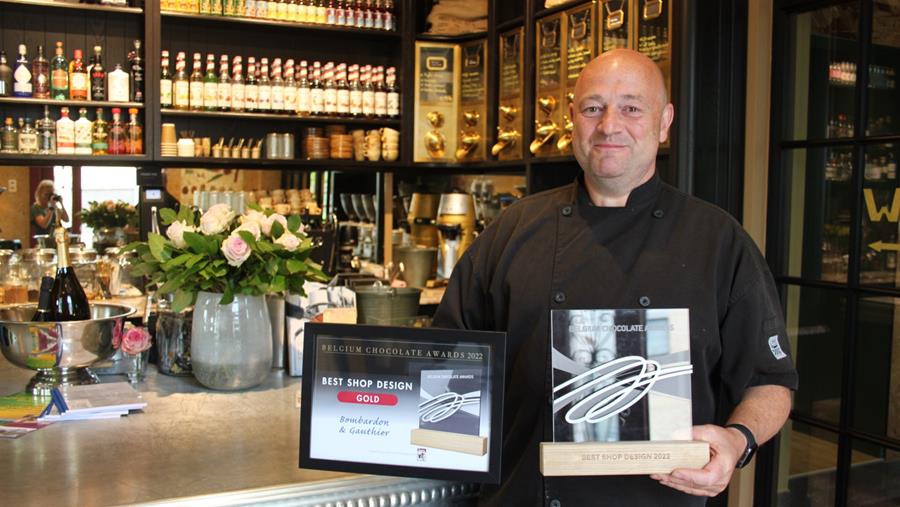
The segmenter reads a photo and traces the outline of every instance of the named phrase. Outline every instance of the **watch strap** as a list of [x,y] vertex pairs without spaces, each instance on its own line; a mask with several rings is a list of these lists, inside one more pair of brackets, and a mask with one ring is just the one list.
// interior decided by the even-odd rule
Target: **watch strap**
[[749,463],[756,451],[758,446],[754,436],[750,429],[743,425],[738,423],[731,423],[724,426],[726,428],[733,428],[738,430],[745,436],[747,443],[743,451],[736,464],[736,468],[743,468]]

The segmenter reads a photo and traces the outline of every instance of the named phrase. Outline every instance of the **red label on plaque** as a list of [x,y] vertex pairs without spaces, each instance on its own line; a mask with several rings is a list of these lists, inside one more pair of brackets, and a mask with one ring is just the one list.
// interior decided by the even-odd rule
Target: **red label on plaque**
[[372,405],[382,405],[393,406],[397,404],[398,400],[397,396],[392,394],[359,392],[340,391],[337,396],[339,401],[343,403],[365,404]]

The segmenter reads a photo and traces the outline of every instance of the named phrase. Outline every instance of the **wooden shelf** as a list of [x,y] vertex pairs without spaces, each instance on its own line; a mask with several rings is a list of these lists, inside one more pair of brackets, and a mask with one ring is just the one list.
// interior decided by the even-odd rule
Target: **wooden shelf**
[[162,11],[161,16],[165,22],[165,18],[177,19],[196,20],[215,23],[245,24],[303,30],[335,32],[358,36],[370,36],[374,37],[400,40],[401,36],[399,32],[395,30],[391,31],[367,28],[361,28],[321,24],[253,18],[237,16],[229,16],[167,11]]
[[13,97],[0,97],[0,104],[42,105],[46,105],[75,108],[84,107],[119,107],[124,109],[131,108],[144,109],[144,104],[140,102],[123,102],[101,101],[88,101],[66,100],[44,99]]
[[424,33],[416,34],[416,40],[419,41],[442,42],[457,43],[482,38],[486,38],[488,34],[484,31],[480,32],[467,33],[455,35],[443,35]]
[[400,119],[382,119],[322,116],[300,116],[289,114],[230,112],[202,111],[167,109],[161,109],[162,116],[169,117],[206,118],[259,120],[274,121],[285,121],[320,124],[332,124],[337,123],[350,125],[371,126],[386,126],[399,127]]
[[67,165],[90,166],[118,166],[141,165],[150,161],[149,155],[50,155],[8,154],[0,153],[0,162],[4,165]]
[[524,22],[524,18],[521,16],[516,17],[498,24],[496,30],[499,33],[505,32],[505,31],[522,26]]
[[33,6],[44,8],[53,8],[73,10],[103,12],[139,15],[143,14],[143,9],[132,7],[122,7],[91,4],[86,4],[44,0],[0,0],[0,5],[5,4]]
[[178,168],[199,167],[228,167],[266,169],[280,169],[301,168],[305,170],[314,170],[318,169],[360,171],[381,171],[395,168],[399,166],[400,162],[358,162],[354,160],[316,160],[294,159],[290,160],[272,159],[246,159],[195,157],[161,157],[155,162],[164,167]]

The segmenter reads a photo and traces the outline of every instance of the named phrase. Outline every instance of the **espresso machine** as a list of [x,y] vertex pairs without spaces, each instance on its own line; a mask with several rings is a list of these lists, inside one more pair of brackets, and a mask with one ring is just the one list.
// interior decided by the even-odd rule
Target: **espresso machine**
[[474,240],[476,231],[475,203],[471,194],[459,192],[441,194],[436,222],[439,239],[438,252],[438,263],[437,274],[439,278],[449,279],[457,261]]
[[438,235],[438,231],[435,222],[438,215],[438,209],[441,197],[439,194],[413,193],[410,202],[407,218],[410,229],[410,234],[414,245],[428,247],[437,247],[439,242]]

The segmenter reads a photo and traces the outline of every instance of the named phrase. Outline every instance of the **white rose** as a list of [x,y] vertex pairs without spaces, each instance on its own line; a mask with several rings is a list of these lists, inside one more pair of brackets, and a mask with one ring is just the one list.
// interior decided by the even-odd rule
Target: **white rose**
[[183,237],[185,232],[196,232],[196,227],[187,225],[184,221],[176,221],[169,225],[166,231],[166,235],[172,242],[176,248],[182,249],[186,247],[187,245]]
[[264,213],[252,209],[248,209],[245,214],[240,217],[240,223],[243,224],[252,223],[256,223],[260,228],[261,231],[263,226],[266,222],[267,218]]
[[300,241],[294,234],[289,232],[286,232],[273,242],[276,244],[282,245],[287,251],[292,252],[296,250],[300,245]]
[[271,215],[266,218],[266,222],[261,227],[263,233],[267,235],[271,235],[272,226],[277,220],[282,226],[284,231],[288,231],[287,219],[281,214],[276,213]]
[[201,216],[200,223],[200,230],[203,234],[208,235],[218,234],[225,230],[237,214],[226,204],[221,203],[212,206]]
[[231,235],[239,235],[238,233],[241,231],[245,231],[249,232],[253,235],[254,239],[259,239],[261,234],[260,226],[258,223],[251,221],[247,221],[232,231]]
[[221,250],[229,265],[239,267],[251,255],[251,248],[243,239],[238,236],[229,236],[222,241]]

